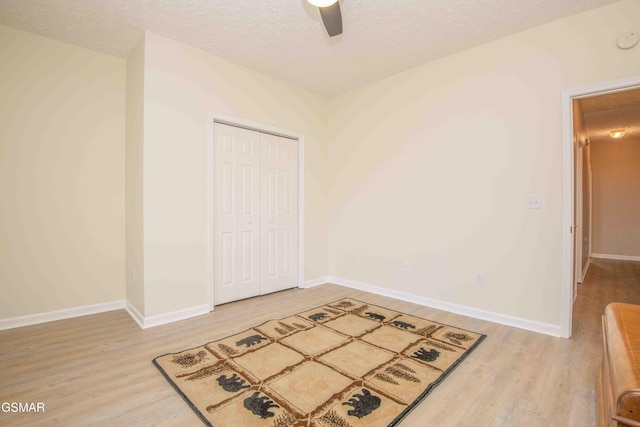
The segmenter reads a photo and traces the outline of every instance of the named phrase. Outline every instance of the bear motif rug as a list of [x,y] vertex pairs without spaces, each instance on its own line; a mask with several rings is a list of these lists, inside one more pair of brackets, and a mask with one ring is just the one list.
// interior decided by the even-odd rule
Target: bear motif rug
[[152,362],[206,425],[217,427],[394,427],[445,378],[484,339],[483,335],[352,299],[346,298],[281,319],[271,320],[248,330],[198,347],[157,357]]

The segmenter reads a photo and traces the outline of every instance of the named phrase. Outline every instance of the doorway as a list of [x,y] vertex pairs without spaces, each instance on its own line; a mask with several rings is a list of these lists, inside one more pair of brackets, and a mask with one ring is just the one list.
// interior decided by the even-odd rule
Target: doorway
[[244,120],[210,113],[208,132],[207,180],[208,194],[208,268],[207,275],[209,302],[212,311],[215,305],[300,286],[304,283],[304,139],[300,134]]
[[[607,82],[580,88],[562,91],[563,127],[563,268],[562,291],[561,337],[570,338],[572,334],[572,324],[573,304],[576,290],[575,286],[579,279],[578,272],[583,270],[582,256],[576,252],[583,249],[583,233],[579,234],[581,240],[576,239],[576,220],[580,217],[576,214],[577,204],[582,200],[576,200],[577,191],[579,187],[576,176],[576,163],[578,155],[576,151],[576,130],[574,126],[574,100],[625,91],[640,87],[640,76],[627,79]],[[580,141],[584,144],[589,135],[585,135],[585,140]],[[577,249],[578,243],[582,246]],[[580,186],[584,185],[582,180]]]

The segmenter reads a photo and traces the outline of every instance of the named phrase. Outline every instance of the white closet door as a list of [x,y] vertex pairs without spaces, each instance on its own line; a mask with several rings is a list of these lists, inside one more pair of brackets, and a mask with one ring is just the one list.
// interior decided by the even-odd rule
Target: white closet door
[[260,232],[260,133],[217,123],[214,128],[215,141],[214,166],[215,173],[214,224],[214,267],[215,271],[214,297],[215,303],[219,304],[253,296],[260,295]]
[[261,260],[260,293],[264,294],[295,287],[297,283],[297,226],[298,222],[297,177],[297,141],[290,139],[267,134],[261,134],[261,228],[260,232]]

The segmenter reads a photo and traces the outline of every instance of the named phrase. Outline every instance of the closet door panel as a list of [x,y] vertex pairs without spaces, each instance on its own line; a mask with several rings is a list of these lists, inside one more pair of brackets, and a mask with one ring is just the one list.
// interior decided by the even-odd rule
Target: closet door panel
[[237,211],[237,160],[236,131],[234,127],[216,124],[214,130],[215,134],[214,149],[214,179],[215,183],[214,196],[214,297],[216,303],[228,302],[237,299],[237,245],[238,235],[237,228],[238,224]]
[[260,279],[259,275],[260,255],[259,239],[260,219],[260,137],[258,132],[237,128],[239,149],[238,154],[238,178],[239,182],[238,189],[238,204],[239,262],[238,299],[246,298],[259,295],[260,291]]
[[297,185],[298,179],[297,175],[298,171],[297,156],[297,141],[286,138],[281,138],[281,156],[279,168],[280,176],[280,182],[281,206],[280,211],[281,249],[281,263],[280,261],[281,283],[282,289],[294,287],[297,285],[297,255],[298,251],[297,247],[298,237],[297,231],[298,221],[298,190]]
[[261,241],[263,260],[261,271],[260,293],[264,294],[290,288],[297,286],[297,142],[290,139],[267,134],[261,134],[262,164],[261,162],[262,177],[261,184],[262,188]]
[[259,291],[259,279],[260,252],[259,244],[260,176],[259,133],[221,124],[214,124],[214,182],[214,302],[219,304],[258,295]]

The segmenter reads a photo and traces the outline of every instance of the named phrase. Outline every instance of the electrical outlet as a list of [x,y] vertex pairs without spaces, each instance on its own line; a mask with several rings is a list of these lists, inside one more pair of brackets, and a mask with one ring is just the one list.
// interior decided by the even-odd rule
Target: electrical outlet
[[485,284],[485,274],[481,272],[477,272],[476,275],[476,285],[481,286]]
[[355,266],[356,262],[356,255],[352,255],[352,264],[354,264]]
[[409,261],[404,261],[403,266],[403,270],[404,272],[408,272],[410,267]]
[[536,195],[531,195],[526,198],[526,208],[529,209],[541,209],[542,207],[542,200],[540,196]]

